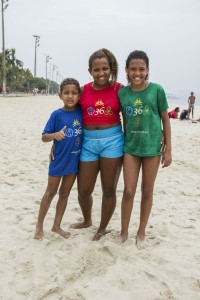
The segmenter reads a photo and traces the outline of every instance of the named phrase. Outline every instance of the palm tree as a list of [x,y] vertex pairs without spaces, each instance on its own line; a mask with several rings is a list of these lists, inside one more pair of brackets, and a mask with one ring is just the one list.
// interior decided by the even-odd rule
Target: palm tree
[[23,86],[24,88],[29,90],[31,88],[31,84],[33,80],[33,76],[30,70],[31,69],[24,69],[23,72]]
[[16,50],[12,48],[13,49],[6,49],[6,59],[7,73],[6,71],[7,77],[7,83],[11,88],[12,90],[15,85],[15,81],[18,81],[18,77],[20,74],[23,67],[23,62],[17,59],[15,54],[16,52]]

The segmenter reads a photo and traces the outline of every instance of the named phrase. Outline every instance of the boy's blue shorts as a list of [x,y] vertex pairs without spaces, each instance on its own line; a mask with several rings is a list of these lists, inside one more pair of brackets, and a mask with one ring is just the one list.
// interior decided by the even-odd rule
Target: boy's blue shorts
[[80,161],[86,162],[99,160],[100,157],[111,158],[116,158],[121,157],[125,154],[123,153],[124,145],[124,134],[122,130],[122,127],[123,126],[119,125],[114,127],[106,129],[98,130],[88,130],[84,129],[84,134],[82,148],[80,156]]

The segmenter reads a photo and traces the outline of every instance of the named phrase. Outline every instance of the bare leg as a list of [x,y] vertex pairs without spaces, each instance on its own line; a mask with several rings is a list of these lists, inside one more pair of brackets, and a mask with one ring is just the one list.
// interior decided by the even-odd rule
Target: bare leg
[[61,178],[62,177],[57,177],[49,176],[48,179],[48,184],[45,193],[42,198],[41,201],[40,206],[37,223],[36,225],[36,229],[34,237],[34,239],[40,239],[44,236],[43,227],[44,220],[50,206],[52,200],[56,194],[58,189]]
[[141,191],[142,193],[141,202],[140,223],[137,235],[141,241],[145,239],[145,231],[151,210],[153,201],[153,193],[154,185],[158,170],[160,162],[160,156],[155,156],[157,157],[147,157],[143,158],[142,163],[142,182]]
[[92,195],[96,181],[99,170],[99,161],[94,161],[90,162],[80,162],[79,169],[78,177],[77,179],[78,187],[78,191],[79,197],[78,195],[79,204],[81,208],[84,219],[84,221],[82,222],[76,223],[71,225],[72,228],[77,229],[86,228],[92,225],[92,217],[91,219],[92,206],[93,202]]
[[134,198],[136,190],[141,163],[141,157],[139,157],[126,153],[124,155],[123,167],[124,179],[124,190],[121,207],[121,242],[123,242],[127,240],[128,236],[128,229],[130,221],[133,205]]
[[122,166],[122,163],[123,157],[111,159],[113,158],[105,158],[101,157],[100,160],[100,165],[101,179],[103,195],[102,202],[101,218],[100,225],[93,239],[95,241],[99,240],[101,237],[107,233],[106,228],[112,216],[116,206],[116,189]]
[[62,179],[61,185],[59,191],[59,198],[56,207],[56,213],[53,226],[52,229],[52,231],[60,235],[65,238],[68,238],[70,235],[70,233],[65,231],[60,227],[63,216],[66,209],[69,195],[72,187],[74,183],[76,178],[76,174],[71,174],[69,175],[63,176]]

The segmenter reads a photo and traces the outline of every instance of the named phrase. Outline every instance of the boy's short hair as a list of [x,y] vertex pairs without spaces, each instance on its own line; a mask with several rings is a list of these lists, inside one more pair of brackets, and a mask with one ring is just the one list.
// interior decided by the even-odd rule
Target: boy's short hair
[[79,82],[75,79],[73,78],[67,78],[63,80],[60,85],[60,93],[62,93],[63,87],[67,85],[76,85],[78,89],[79,93],[81,93],[81,90]]

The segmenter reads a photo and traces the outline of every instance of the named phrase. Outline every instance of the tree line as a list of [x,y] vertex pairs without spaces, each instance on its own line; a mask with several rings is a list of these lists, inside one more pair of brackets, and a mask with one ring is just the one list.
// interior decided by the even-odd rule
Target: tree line
[[[53,94],[58,92],[59,86],[56,82],[48,80],[48,82],[42,77],[38,77],[34,78],[32,73],[31,73],[30,69],[25,69],[23,66],[23,62],[16,57],[16,50],[14,49],[6,49],[5,52],[5,58],[6,80],[6,87],[8,88],[9,92],[31,92],[36,88],[37,88],[39,92],[46,91],[46,85],[48,85],[48,92]],[[0,55],[0,86],[2,90],[3,74],[3,52],[1,52]]]

